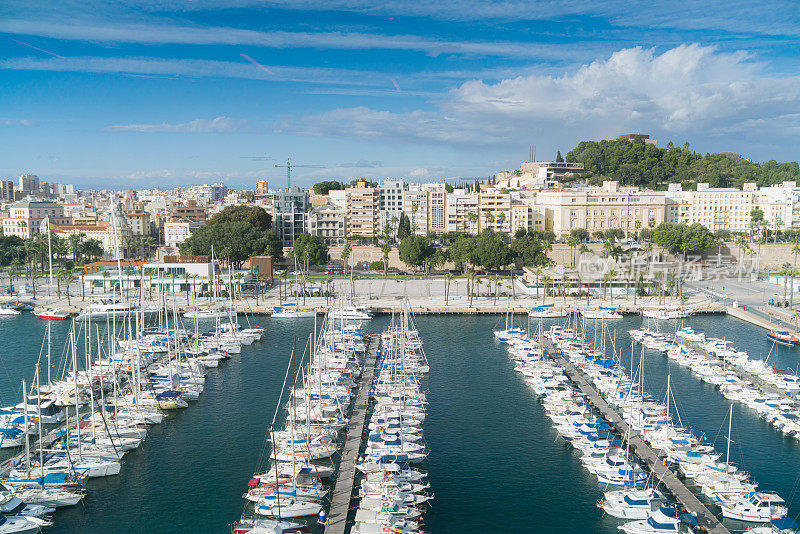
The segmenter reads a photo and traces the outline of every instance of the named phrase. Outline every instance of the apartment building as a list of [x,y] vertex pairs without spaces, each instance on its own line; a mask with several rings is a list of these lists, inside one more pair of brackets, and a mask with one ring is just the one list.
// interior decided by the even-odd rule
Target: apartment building
[[681,184],[669,184],[666,194],[666,221],[679,224],[689,224],[700,223],[713,232],[718,230],[741,231],[748,231],[750,227],[751,212],[754,207],[754,200],[757,188],[755,183],[745,183],[742,190],[731,188],[710,188],[708,183],[699,183],[696,190],[683,190]]
[[640,228],[654,227],[665,221],[666,201],[664,192],[641,190],[635,187],[620,187],[618,181],[607,181],[600,187],[592,187],[543,191],[537,192],[536,203],[544,214],[544,230],[551,230],[558,235],[566,235],[573,229],[584,228],[591,232],[620,228],[627,235],[636,231]]
[[208,207],[199,203],[197,200],[192,199],[181,203],[177,202],[172,205],[169,212],[169,217],[175,219],[180,219],[199,222],[206,221],[208,218]]
[[339,205],[332,203],[327,203],[315,206],[309,211],[308,220],[308,232],[312,235],[323,237],[328,245],[343,245],[347,237],[347,212],[343,205]]
[[479,226],[481,231],[488,228],[498,232],[510,232],[512,220],[511,209],[511,195],[503,192],[497,189],[489,189],[479,194],[479,215],[480,213]]
[[281,239],[284,246],[293,247],[296,237],[305,232],[308,226],[308,213],[309,205],[307,192],[294,186],[289,189],[274,192],[272,213],[273,223],[273,228]]
[[376,239],[381,232],[379,210],[380,201],[379,188],[366,186],[365,182],[359,182],[353,187],[345,189],[346,225],[347,236],[362,239]]
[[429,192],[419,184],[411,184],[408,189],[403,192],[403,211],[409,219],[411,227],[412,234],[417,235],[426,235],[428,231],[428,202]]
[[771,229],[781,229],[800,228],[800,189],[794,181],[788,181],[781,184],[760,188],[755,195],[754,205],[764,212],[764,219],[769,221]]
[[388,223],[394,229],[403,211],[403,194],[406,186],[402,180],[385,180],[378,185],[379,197],[379,223],[382,232]]
[[470,193],[463,189],[456,189],[451,193],[446,195],[446,232],[463,232],[475,234],[479,233],[479,208],[480,200],[478,194],[474,193]]
[[55,226],[70,224],[70,219],[64,215],[64,208],[59,204],[48,201],[30,200],[17,202],[10,207],[9,216],[3,219],[3,235],[8,236],[15,235],[21,238],[26,239],[39,232],[39,228],[44,218],[48,217],[51,224]]
[[14,182],[10,180],[0,180],[0,201],[14,201]]
[[511,222],[509,232],[513,234],[522,229],[529,231],[532,230],[545,230],[545,216],[543,212],[537,204],[535,196],[520,196],[511,195]]

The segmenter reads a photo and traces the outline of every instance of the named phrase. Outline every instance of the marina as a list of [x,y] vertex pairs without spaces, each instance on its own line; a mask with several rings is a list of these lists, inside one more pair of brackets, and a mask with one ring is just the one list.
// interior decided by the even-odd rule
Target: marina
[[[503,317],[446,315],[416,317],[417,327],[426,343],[430,364],[426,441],[430,451],[427,462],[428,479],[437,496],[425,518],[425,530],[479,532],[497,518],[523,522],[527,514],[518,504],[525,501],[526,511],[548,509],[544,495],[564,494],[583,515],[549,527],[553,532],[576,528],[594,532],[616,532],[619,522],[604,517],[594,504],[602,495],[601,488],[579,469],[572,452],[553,440],[551,426],[538,404],[524,399],[530,395],[525,387],[519,388],[502,346],[491,333]],[[150,430],[144,446],[126,455],[120,476],[90,480],[85,505],[56,512],[51,532],[71,532],[78,525],[87,532],[102,532],[112,523],[122,525],[135,519],[127,517],[112,502],[146,498],[152,509],[170,516],[169,524],[180,532],[191,532],[193,522],[181,511],[190,509],[191,481],[201,472],[215,492],[214,509],[196,512],[217,529],[226,530],[241,511],[243,481],[251,477],[269,421],[265,414],[275,408],[295,337],[299,346],[314,332],[314,318],[269,321],[261,318],[268,343],[243,347],[241,355],[226,362],[215,374],[208,375],[204,393],[189,409],[170,416]],[[790,498],[794,478],[778,467],[800,461],[795,440],[786,440],[755,413],[735,410],[734,440],[747,457],[742,463],[764,487]],[[715,386],[700,381],[670,358],[647,356],[645,385],[662,395],[668,365],[674,394],[681,399],[681,416],[686,424],[713,437],[728,414],[728,404]],[[725,337],[754,356],[764,358],[771,349],[763,330],[724,317],[702,316],[686,320],[709,335]],[[510,501],[498,500],[496,512],[466,522],[462,510],[479,504],[475,492],[492,495],[492,477],[501,477],[516,497]],[[26,377],[19,345],[11,344],[3,360],[12,376]],[[627,332],[643,325],[640,318],[630,317],[614,322],[619,347],[628,343]],[[11,319],[39,330],[33,343],[41,344],[45,326],[29,313]],[[375,340],[391,321],[391,316],[379,316],[364,324]],[[63,345],[69,335],[68,321],[53,322],[53,345]],[[787,367],[796,368],[798,356],[785,346],[778,357]],[[234,458],[211,444],[223,439],[239,452]],[[135,518],[158,529],[166,523],[147,515]],[[520,434],[508,440],[503,429],[514,425]],[[219,458],[203,463],[202,472],[191,457]],[[562,324],[563,319],[542,320],[545,327]],[[485,456],[485,450],[504,451],[495,458]],[[790,518],[798,506],[789,498]],[[770,457],[745,451],[771,451]],[[519,407],[511,414],[502,406]],[[681,322],[671,321],[673,333]],[[464,346],[480,348],[465,353]],[[186,486],[185,494],[172,489]],[[560,483],[567,476],[572,484]],[[511,465],[502,458],[513,458]]]

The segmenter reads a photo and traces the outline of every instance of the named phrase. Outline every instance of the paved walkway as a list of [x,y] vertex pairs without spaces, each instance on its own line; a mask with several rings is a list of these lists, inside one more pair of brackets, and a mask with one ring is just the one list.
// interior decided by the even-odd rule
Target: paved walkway
[[653,474],[667,487],[670,492],[688,511],[695,513],[699,524],[704,527],[712,534],[730,534],[729,531],[683,483],[662,461],[654,451],[645,442],[640,435],[630,432],[629,426],[622,418],[600,395],[594,387],[590,384],[573,364],[566,360],[550,341],[545,339],[544,344],[551,354],[562,367],[569,378],[580,390],[587,399],[606,420],[613,424],[622,437],[629,436],[629,443],[632,450],[648,467]]
[[332,500],[326,533],[333,534],[344,534],[347,528],[347,520],[352,498],[356,471],[355,466],[362,442],[370,393],[375,375],[375,371],[380,341],[380,334],[373,334],[367,357],[364,364],[354,407],[350,418],[335,485],[332,495]]

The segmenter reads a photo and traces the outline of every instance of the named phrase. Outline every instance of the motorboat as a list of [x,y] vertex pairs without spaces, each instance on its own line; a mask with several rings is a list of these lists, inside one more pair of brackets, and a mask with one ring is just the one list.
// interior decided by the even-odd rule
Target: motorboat
[[618,529],[628,534],[650,534],[673,533],[685,533],[690,531],[676,515],[675,509],[663,507],[649,515],[647,519],[629,522],[619,526]]
[[312,534],[309,525],[280,521],[256,518],[243,519],[233,525],[232,534]]
[[56,309],[49,309],[42,311],[34,312],[34,314],[37,318],[45,320],[64,320],[70,317],[70,313],[62,310]]
[[136,309],[134,302],[126,302],[109,299],[104,299],[99,301],[91,303],[82,313],[78,315],[78,319],[84,319],[88,317],[91,320],[102,320],[108,318],[118,318],[125,317],[132,314]]
[[22,312],[18,310],[8,306],[2,305],[4,306],[0,306],[0,315],[8,315],[6,316],[20,315],[21,313]]
[[769,526],[764,526],[754,527],[747,530],[747,534],[796,534],[800,531],[800,527],[794,520],[786,518],[780,519],[772,520]]
[[787,346],[796,346],[800,343],[800,339],[790,333],[788,330],[774,329],[767,334],[768,339],[772,340],[776,343]]
[[606,513],[614,517],[625,519],[647,519],[653,510],[653,504],[663,501],[664,497],[655,490],[651,488],[646,489],[627,489],[605,492],[605,499],[598,502],[598,507]]
[[313,317],[317,314],[315,310],[303,310],[299,309],[296,303],[289,303],[273,307],[273,312],[271,315],[272,318],[288,319]]
[[183,317],[189,319],[211,319],[224,318],[229,316],[230,312],[226,310],[222,309],[202,308],[188,311],[183,313]]
[[690,311],[677,308],[675,309],[644,309],[642,312],[643,317],[659,320],[672,320],[690,317],[691,313]]
[[352,306],[345,306],[340,308],[335,309],[331,312],[329,317],[332,319],[345,320],[368,320],[372,318],[372,314],[368,311]]
[[761,492],[752,492],[743,496],[717,494],[717,503],[720,507],[724,517],[744,521],[761,523],[783,518],[787,515],[787,507],[779,505],[785,501],[778,494]]
[[623,315],[617,312],[615,308],[606,308],[601,306],[596,309],[581,309],[580,312],[585,319],[604,320],[616,320],[623,319]]
[[534,307],[529,310],[528,316],[532,318],[559,318],[567,316],[568,312],[563,308],[555,308],[553,304],[543,305]]

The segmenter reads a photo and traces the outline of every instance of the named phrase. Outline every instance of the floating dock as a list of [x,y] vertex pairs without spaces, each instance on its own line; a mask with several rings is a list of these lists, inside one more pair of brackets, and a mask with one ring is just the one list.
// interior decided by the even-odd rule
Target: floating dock
[[716,517],[663,462],[648,444],[643,439],[640,435],[629,431],[629,426],[616,411],[604,400],[593,386],[587,381],[579,370],[561,354],[550,341],[545,338],[543,342],[550,355],[561,365],[566,374],[598,412],[623,436],[628,436],[628,441],[632,450],[648,467],[651,471],[680,503],[687,510],[695,514],[699,525],[707,529],[710,534],[730,534],[730,532]]
[[347,432],[334,488],[332,494],[330,512],[328,516],[328,523],[325,530],[326,534],[344,534],[347,529],[347,521],[352,500],[356,469],[355,468],[357,458],[363,442],[366,417],[370,395],[375,374],[380,342],[380,334],[372,334],[359,383],[359,387],[355,403],[348,423]]

